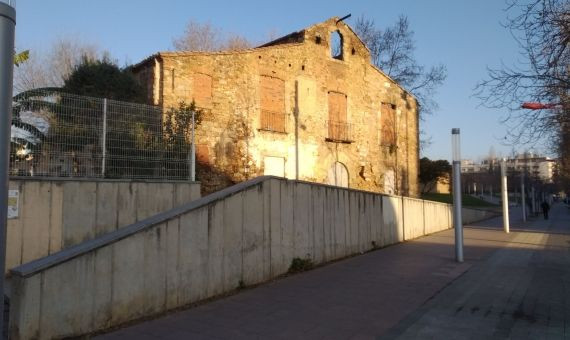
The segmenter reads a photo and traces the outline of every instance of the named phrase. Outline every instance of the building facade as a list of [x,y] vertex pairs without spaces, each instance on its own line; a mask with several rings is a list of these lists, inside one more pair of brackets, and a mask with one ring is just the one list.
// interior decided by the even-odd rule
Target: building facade
[[264,174],[380,192],[416,196],[418,192],[419,146],[417,101],[413,96],[371,63],[370,52],[349,26],[335,17],[252,49],[222,52],[160,52],[135,65],[133,70],[139,81],[146,85],[149,103],[167,108],[176,107],[182,101],[194,101],[204,114],[196,132],[196,148],[199,167],[197,176],[208,193],[237,182]]
[[[557,161],[555,159],[530,153],[526,153],[522,154],[519,154],[514,157],[506,159],[507,173],[520,173],[524,171],[526,174],[534,178],[540,179],[546,183],[552,183]],[[495,171],[499,171],[500,167],[500,159],[488,159],[484,160],[480,163],[477,163],[472,160],[467,159],[461,161],[461,172],[466,174],[473,173],[489,173]]]

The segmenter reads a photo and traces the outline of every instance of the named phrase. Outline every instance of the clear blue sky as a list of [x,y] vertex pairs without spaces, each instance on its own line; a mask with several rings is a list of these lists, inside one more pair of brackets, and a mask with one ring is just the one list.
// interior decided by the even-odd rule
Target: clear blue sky
[[374,19],[381,28],[393,24],[401,13],[408,16],[417,42],[417,58],[420,63],[430,65],[441,62],[448,67],[448,79],[435,98],[441,107],[421,125],[433,139],[433,143],[423,154],[434,159],[450,159],[450,132],[453,127],[462,128],[462,158],[474,158],[487,155],[491,146],[504,155],[510,153],[512,147],[500,145],[506,128],[498,122],[503,112],[478,107],[478,101],[471,97],[475,84],[486,75],[486,67],[500,65],[501,61],[509,63],[519,57],[517,47],[509,33],[499,25],[505,19],[504,0],[488,0],[468,1],[446,0],[431,1],[417,0],[383,1],[314,1],[246,1],[120,0],[99,0],[95,1],[79,0],[19,0],[17,4],[17,31],[16,44],[19,49],[47,49],[55,38],[71,36],[91,42],[108,51],[122,63],[135,63],[156,52],[172,49],[172,38],[181,34],[188,20],[208,21],[226,31],[238,33],[256,42],[264,41],[270,32],[286,34],[334,16],[343,16],[352,12],[352,18],[346,21],[351,25],[362,14]]

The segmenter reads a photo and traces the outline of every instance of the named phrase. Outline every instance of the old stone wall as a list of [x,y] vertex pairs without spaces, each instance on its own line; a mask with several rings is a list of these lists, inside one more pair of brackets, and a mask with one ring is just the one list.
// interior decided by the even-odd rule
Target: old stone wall
[[[197,132],[197,143],[201,145],[200,156],[201,163],[217,171],[202,171],[200,179],[204,188],[219,189],[231,183],[266,174],[296,178],[295,126],[298,126],[299,179],[329,184],[342,183],[352,188],[414,196],[418,194],[418,122],[416,99],[371,64],[368,50],[347,25],[332,18],[326,22],[309,27],[301,33],[294,43],[277,44],[243,51],[210,53],[174,52],[162,53],[137,69],[155,68],[148,74],[160,75],[160,79],[153,78],[153,101],[165,107],[173,107],[183,100],[187,102],[194,100],[205,112],[202,123]],[[382,106],[388,105],[393,110],[392,129],[395,142],[382,143]],[[337,31],[342,35],[342,61],[331,56],[331,33]],[[346,169],[341,175],[337,169]],[[298,107],[298,120],[295,114]]]

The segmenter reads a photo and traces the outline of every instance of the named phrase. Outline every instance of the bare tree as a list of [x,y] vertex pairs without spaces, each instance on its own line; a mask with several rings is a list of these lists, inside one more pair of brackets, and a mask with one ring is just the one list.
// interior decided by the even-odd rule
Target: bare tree
[[70,38],[61,38],[55,42],[46,53],[36,49],[32,49],[28,59],[17,68],[15,69],[14,78],[14,89],[16,93],[37,88],[46,87],[59,87],[63,85],[64,81],[84,58],[92,61],[107,55],[107,53],[102,53],[95,45],[82,43],[78,39]]
[[180,37],[173,39],[173,45],[176,50],[191,51],[209,51],[232,50],[237,50],[249,48],[251,45],[247,39],[234,33],[230,34],[226,34],[220,29],[212,25],[210,22],[202,23],[190,20],[187,25],[184,32]]
[[221,49],[224,50],[230,50],[234,51],[237,50],[242,50],[247,49],[252,47],[251,43],[245,38],[241,36],[233,34],[226,39],[226,40],[224,44]]
[[176,50],[201,51],[213,51],[217,49],[219,45],[219,41],[221,32],[209,22],[201,23],[192,20],[188,22],[183,35],[173,40],[173,45]]
[[362,16],[356,22],[355,30],[370,50],[372,62],[393,79],[414,94],[420,103],[422,113],[431,113],[437,108],[437,104],[432,98],[437,90],[443,83],[447,76],[446,67],[442,64],[429,67],[419,64],[414,56],[415,50],[414,32],[410,27],[407,17],[401,15],[394,25],[385,29],[379,29],[373,20]]
[[58,40],[54,43],[48,56],[50,68],[50,75],[54,84],[63,84],[64,81],[83,60],[93,61],[98,59],[107,53],[101,53],[100,51],[95,45],[83,43],[76,39],[67,38],[63,38]]
[[[569,123],[569,112],[568,92],[570,88],[570,2],[566,0],[507,0],[507,17],[504,27],[509,30],[520,48],[520,57],[517,63],[510,65],[503,64],[497,68],[489,68],[487,78],[477,85],[475,94],[486,107],[508,109],[503,121],[508,127],[507,141],[514,144],[527,143],[535,143],[543,138],[550,139],[561,132],[560,125]],[[528,110],[520,108],[523,102],[538,102],[558,105],[546,105],[550,109],[536,110]]]
[[17,93],[37,88],[53,86],[54,84],[51,83],[44,63],[41,59],[41,55],[36,50],[32,50],[27,61],[19,65],[19,67],[14,69],[14,92]]
[[[559,159],[556,181],[568,191],[570,184],[570,12],[570,0],[507,0],[507,18],[503,25],[511,34],[518,44],[520,55],[517,63],[488,69],[487,77],[477,85],[475,94],[486,107],[506,109],[507,113],[502,120],[507,127],[506,142],[514,145],[543,143],[558,153]],[[524,102],[537,102],[532,111],[521,107]]]

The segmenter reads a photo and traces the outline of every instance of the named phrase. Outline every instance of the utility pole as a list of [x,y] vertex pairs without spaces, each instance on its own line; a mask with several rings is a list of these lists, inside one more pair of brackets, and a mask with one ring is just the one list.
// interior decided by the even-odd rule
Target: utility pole
[[452,140],[453,184],[453,219],[455,231],[455,253],[457,262],[463,262],[463,228],[462,223],[461,180],[460,176],[461,174],[460,141],[460,128],[452,128]]
[[501,196],[502,202],[503,218],[503,222],[505,234],[510,232],[509,219],[508,194],[507,188],[506,164],[506,160],[504,158],[501,162]]
[[16,19],[16,12],[14,8],[7,3],[0,1],[0,115],[1,119],[0,126],[0,276],[0,295],[1,299],[0,312],[0,336],[4,337],[4,284],[5,270],[6,248],[6,239],[9,181],[8,176],[11,133],[12,101],[13,74],[14,58],[14,42]]

